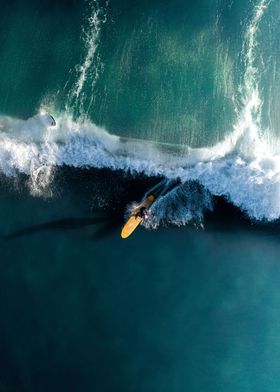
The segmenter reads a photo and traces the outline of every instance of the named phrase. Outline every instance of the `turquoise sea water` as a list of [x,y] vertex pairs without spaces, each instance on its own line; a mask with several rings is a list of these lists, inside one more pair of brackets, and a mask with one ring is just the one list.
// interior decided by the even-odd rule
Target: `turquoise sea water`
[[[280,190],[279,119],[279,4],[278,0],[184,1],[28,1],[14,0],[1,4],[0,27],[0,249],[0,391],[161,391],[257,391],[278,392],[280,387],[279,242]],[[141,200],[145,192],[164,178],[181,180],[177,187],[156,201],[145,224],[127,240],[120,239],[120,231],[129,202]],[[56,119],[55,127],[49,114]]]

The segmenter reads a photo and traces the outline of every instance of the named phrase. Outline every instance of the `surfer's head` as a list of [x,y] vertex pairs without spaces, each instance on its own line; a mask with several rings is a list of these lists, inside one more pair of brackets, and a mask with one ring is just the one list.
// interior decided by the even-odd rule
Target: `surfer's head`
[[141,207],[139,211],[137,212],[136,216],[144,219],[147,217],[147,209],[145,207]]

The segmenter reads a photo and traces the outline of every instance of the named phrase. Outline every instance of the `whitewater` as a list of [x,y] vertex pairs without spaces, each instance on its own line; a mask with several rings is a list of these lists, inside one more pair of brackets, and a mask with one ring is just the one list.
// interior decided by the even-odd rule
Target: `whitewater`
[[[241,89],[242,105],[237,111],[237,119],[232,130],[222,141],[211,147],[195,148],[119,137],[96,125],[82,115],[77,119],[72,115],[68,105],[68,109],[61,113],[56,113],[55,108],[43,106],[35,116],[27,120],[16,119],[8,116],[0,116],[0,170],[6,177],[15,177],[22,173],[28,176],[31,194],[41,196],[49,194],[46,190],[50,188],[56,166],[69,166],[88,169],[93,168],[105,168],[149,176],[157,176],[169,179],[179,178],[182,183],[169,193],[155,202],[152,208],[150,221],[146,225],[155,226],[162,222],[171,222],[178,225],[187,223],[192,220],[202,220],[204,211],[212,208],[212,196],[222,196],[239,208],[253,220],[273,221],[280,217],[280,155],[276,150],[272,151],[264,137],[260,122],[262,103],[260,92],[256,62],[259,28],[260,23],[270,3],[266,0],[261,0],[255,7],[253,16],[246,29],[242,54],[245,65],[245,72]],[[77,70],[77,82],[70,98],[78,100],[81,109],[85,82],[89,77],[94,85],[102,66],[100,58],[96,58],[101,25],[105,23],[104,14],[95,8],[90,18],[91,33],[86,35],[87,54],[82,65]],[[55,114],[56,126],[48,113],[49,113]],[[94,65],[97,59],[98,72]]]

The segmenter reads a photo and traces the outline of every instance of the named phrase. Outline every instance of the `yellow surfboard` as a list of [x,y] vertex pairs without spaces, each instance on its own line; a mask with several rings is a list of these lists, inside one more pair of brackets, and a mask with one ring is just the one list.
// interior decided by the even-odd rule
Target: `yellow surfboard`
[[149,195],[144,201],[144,202],[139,205],[133,212],[133,213],[124,225],[121,232],[121,236],[122,238],[126,238],[130,236],[137,227],[142,221],[144,217],[137,216],[138,213],[143,207],[147,209],[151,206],[155,199],[154,195]]

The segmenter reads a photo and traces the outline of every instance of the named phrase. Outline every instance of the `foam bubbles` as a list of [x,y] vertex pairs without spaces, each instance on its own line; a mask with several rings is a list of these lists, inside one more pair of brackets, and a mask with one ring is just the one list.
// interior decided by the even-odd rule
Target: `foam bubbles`
[[[280,156],[270,153],[268,149],[263,147],[259,139],[253,140],[240,130],[236,130],[222,142],[213,147],[197,149],[184,148],[170,149],[168,145],[157,144],[150,142],[123,139],[110,134],[105,130],[88,121],[76,122],[65,115],[58,119],[55,128],[40,115],[25,121],[0,116],[0,169],[6,176],[14,176],[18,173],[24,173],[30,176],[30,180],[32,192],[36,194],[42,194],[43,190],[47,189],[52,179],[52,171],[55,166],[65,165],[83,168],[110,168],[114,170],[120,169],[134,173],[143,173],[147,175],[160,175],[169,178],[180,178],[183,183],[190,181],[197,181],[209,192],[213,195],[223,196],[247,213],[253,219],[273,220],[280,218]],[[188,213],[180,211],[186,204],[182,198],[183,187],[177,196],[178,203],[176,215],[171,218],[179,224],[189,220]],[[170,193],[165,199],[166,205],[173,198],[174,194]],[[159,207],[156,215],[160,216]],[[258,151],[261,144],[261,153]]]

